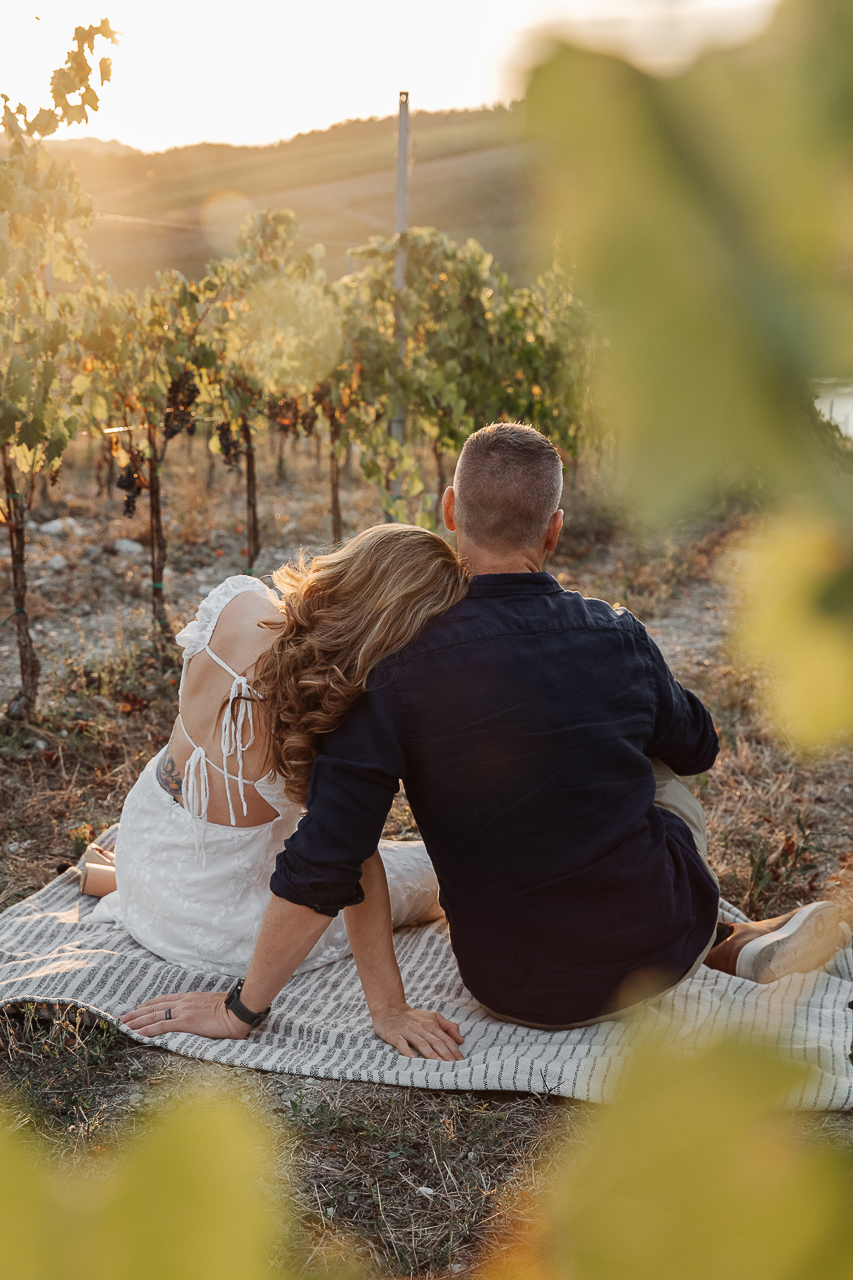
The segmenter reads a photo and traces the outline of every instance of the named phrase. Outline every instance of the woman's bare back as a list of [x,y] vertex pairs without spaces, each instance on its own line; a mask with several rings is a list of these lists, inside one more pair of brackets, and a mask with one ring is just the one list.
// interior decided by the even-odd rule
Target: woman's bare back
[[[212,765],[224,766],[220,741],[223,717],[231,714],[227,703],[234,678],[203,650],[187,661],[181,698],[181,710],[173,728],[169,744],[158,763],[157,780],[174,799],[183,805],[185,796],[184,773],[194,745],[203,748]],[[280,616],[272,600],[259,592],[246,590],[223,607],[209,641],[211,650],[233,671],[250,679],[257,658],[271,645],[274,633],[257,625],[262,619]],[[231,800],[236,827],[258,826],[273,820],[278,814],[250,785],[244,787],[246,814],[239,799],[236,778],[236,765],[232,758],[228,763]],[[242,752],[245,782],[263,777],[268,770],[267,755],[268,734],[265,729],[261,704],[253,703],[254,742]],[[207,767],[209,798],[207,820],[220,825],[232,825],[224,776],[215,768]]]

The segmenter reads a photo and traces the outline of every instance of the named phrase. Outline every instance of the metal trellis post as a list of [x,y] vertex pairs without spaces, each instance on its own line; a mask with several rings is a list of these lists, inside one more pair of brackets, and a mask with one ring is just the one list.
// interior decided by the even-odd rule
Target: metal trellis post
[[[401,90],[399,97],[397,141],[395,227],[395,235],[402,235],[408,230],[409,202],[409,93]],[[390,425],[390,434],[402,445],[405,439],[405,407],[398,398]],[[405,287],[407,260],[406,248],[398,245],[395,256],[394,284],[397,291]],[[402,361],[405,351],[405,337],[401,312],[399,308],[395,312],[397,327],[400,333],[399,352]],[[391,487],[391,496],[396,499],[401,495],[400,481],[394,480]]]

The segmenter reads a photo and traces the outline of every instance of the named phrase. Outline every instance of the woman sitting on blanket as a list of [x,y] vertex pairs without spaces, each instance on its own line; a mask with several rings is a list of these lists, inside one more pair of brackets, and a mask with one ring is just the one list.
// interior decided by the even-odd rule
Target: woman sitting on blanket
[[[239,977],[246,974],[270,899],[269,880],[276,857],[300,820],[320,740],[343,720],[377,663],[412,642],[426,623],[466,595],[467,577],[453,550],[435,534],[412,526],[382,525],[364,531],[334,553],[280,568],[273,576],[281,600],[255,578],[236,575],[213,590],[176,640],[185,648],[177,717],[169,743],[147,765],[125,801],[114,851],[116,890],[102,897],[90,919],[120,923],[148,950],[183,967]],[[404,1054],[449,1059],[461,1057],[459,1027],[439,1015],[407,1006],[392,941],[392,928],[440,918],[434,872],[422,844],[386,843],[363,867],[364,901],[331,920],[298,972],[316,968],[350,952],[355,956],[376,1033]],[[137,1030],[152,1033],[144,1016],[125,1016]]]

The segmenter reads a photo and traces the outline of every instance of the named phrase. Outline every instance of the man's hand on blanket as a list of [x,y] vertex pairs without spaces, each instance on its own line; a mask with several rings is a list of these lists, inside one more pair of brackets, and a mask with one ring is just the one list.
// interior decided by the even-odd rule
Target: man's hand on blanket
[[[146,1001],[133,1011],[122,1015],[121,1021],[132,1030],[144,1036],[155,1036],[171,1032],[187,1032],[213,1039],[226,1038],[244,1039],[252,1028],[225,1008],[226,991],[213,992],[188,992],[165,995]],[[166,1010],[171,1010],[171,1017],[166,1019]]]
[[457,1024],[439,1014],[413,1008],[404,1002],[372,1015],[373,1026],[377,1035],[405,1056],[450,1061],[464,1059],[458,1047],[464,1040]]

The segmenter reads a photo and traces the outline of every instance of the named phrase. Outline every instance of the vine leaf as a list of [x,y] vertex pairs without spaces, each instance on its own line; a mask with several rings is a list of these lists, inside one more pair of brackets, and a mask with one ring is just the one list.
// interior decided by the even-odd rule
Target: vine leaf
[[45,419],[36,411],[19,426],[18,433],[18,442],[30,451],[35,450],[46,436]]

